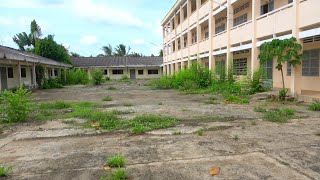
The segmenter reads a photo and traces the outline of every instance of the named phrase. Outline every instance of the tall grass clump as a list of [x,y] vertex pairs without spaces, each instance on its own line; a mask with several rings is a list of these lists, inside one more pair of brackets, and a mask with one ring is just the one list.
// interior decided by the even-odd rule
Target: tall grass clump
[[309,107],[310,110],[315,111],[320,111],[320,100],[314,100],[313,102]]
[[78,68],[76,69],[72,69],[66,72],[67,73],[66,78],[67,76],[66,84],[71,85],[82,84],[84,85],[89,83],[89,81],[90,83],[88,74],[85,70],[81,69],[78,69]]

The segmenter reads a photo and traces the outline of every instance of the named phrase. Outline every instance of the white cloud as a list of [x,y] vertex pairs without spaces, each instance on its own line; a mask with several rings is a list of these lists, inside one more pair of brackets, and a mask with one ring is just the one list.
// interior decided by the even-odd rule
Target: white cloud
[[97,37],[93,35],[85,35],[87,36],[83,36],[80,40],[81,44],[86,45],[93,45],[97,44]]
[[143,21],[124,9],[121,9],[109,6],[108,4],[98,3],[91,0],[73,0],[72,3],[72,7],[74,12],[79,16],[93,22],[96,22],[108,24],[113,24],[127,26],[139,27],[143,27],[144,25]]
[[135,45],[145,45],[146,43],[146,41],[144,39],[140,38],[132,40],[132,42],[131,43]]

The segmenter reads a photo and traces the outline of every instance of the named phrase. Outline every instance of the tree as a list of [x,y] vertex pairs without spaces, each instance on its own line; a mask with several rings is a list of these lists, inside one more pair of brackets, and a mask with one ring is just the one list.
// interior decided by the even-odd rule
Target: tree
[[115,49],[115,55],[118,56],[128,56],[131,49],[129,46],[128,48],[123,44],[118,45]]
[[104,52],[106,56],[113,56],[114,55],[112,46],[109,44],[107,46],[103,46],[102,49]]
[[159,52],[159,56],[162,57],[163,57],[163,52],[162,48]]
[[81,57],[80,54],[73,52],[70,53],[72,57]]
[[101,54],[99,54],[95,57],[105,57],[105,55]]
[[43,57],[44,57],[55,60],[59,62],[61,62],[71,64],[70,56],[69,56],[68,52],[63,45],[61,45],[57,44],[54,40],[54,36],[52,35],[47,35],[49,36],[42,39],[38,39],[36,45],[34,49],[34,53]]
[[[32,46],[34,49],[37,39],[39,39],[42,35],[41,29],[40,26],[35,22],[37,21],[33,20],[30,25],[30,28],[31,32],[29,35],[25,32],[20,33],[16,34],[13,38],[13,40],[18,46],[20,50],[25,51],[26,51],[25,46]],[[31,51],[30,48],[29,51]]]
[[301,65],[301,59],[303,58],[303,54],[301,53],[302,47],[299,43],[298,43],[296,38],[292,37],[293,38],[281,40],[277,39],[273,39],[271,42],[267,42],[261,45],[261,50],[259,55],[259,59],[263,62],[270,60],[275,59],[277,60],[277,64],[276,69],[281,72],[282,80],[282,89],[280,92],[280,99],[284,99],[287,93],[285,86],[284,76],[283,71],[283,64],[286,63],[291,66]]

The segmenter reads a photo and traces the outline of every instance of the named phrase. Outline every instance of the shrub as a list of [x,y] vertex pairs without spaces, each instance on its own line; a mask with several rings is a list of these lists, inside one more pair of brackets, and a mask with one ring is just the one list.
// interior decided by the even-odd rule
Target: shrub
[[172,89],[173,87],[173,83],[171,78],[166,76],[161,77],[160,79],[158,79],[151,81],[149,85],[152,87],[156,89]]
[[204,131],[205,130],[201,129],[195,132],[200,136],[203,136],[204,132]]
[[66,84],[71,85],[82,84],[84,85],[89,83],[89,78],[88,74],[85,70],[77,68],[77,69],[68,70],[66,73],[67,73]]
[[279,89],[279,94],[278,97],[279,95],[279,100],[284,101],[287,95],[288,89],[282,89],[280,91]]
[[7,177],[12,171],[12,167],[10,166],[0,165],[0,177]]
[[60,83],[60,79],[56,78],[48,78],[50,79],[45,79],[41,87],[43,89],[52,89],[59,88],[63,88],[63,86],[61,82]]
[[38,64],[37,66],[36,64],[36,70],[35,68],[36,72],[36,81],[39,87],[41,87],[43,82],[45,78],[45,67],[42,65]]
[[229,102],[231,103],[244,104],[248,104],[250,103],[248,99],[249,98],[247,98],[243,96],[242,97],[230,94],[226,94],[225,96],[224,94],[225,99]]
[[310,110],[315,111],[320,111],[320,101],[318,100],[314,100],[313,102],[309,107]]
[[4,114],[7,115],[7,122],[19,122],[24,121],[26,120],[28,115],[32,110],[32,99],[30,98],[31,92],[26,89],[22,88],[19,88],[16,92],[6,91],[4,91],[1,95],[1,99],[0,101],[2,105]]
[[128,75],[122,75],[119,81],[122,82],[130,82],[130,79]]
[[115,155],[113,156],[109,158],[108,157],[107,164],[108,166],[117,168],[121,168],[125,166],[125,157],[122,155]]
[[94,85],[101,85],[103,83],[103,79],[104,73],[101,69],[95,69],[91,72],[92,80]]

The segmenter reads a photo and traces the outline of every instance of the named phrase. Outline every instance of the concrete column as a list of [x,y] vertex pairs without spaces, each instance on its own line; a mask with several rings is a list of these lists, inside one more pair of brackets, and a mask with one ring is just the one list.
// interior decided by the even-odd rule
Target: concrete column
[[[291,83],[290,92],[293,96],[297,96],[301,95],[302,90],[301,87],[302,69],[302,65],[297,65],[293,67],[290,68],[292,69],[291,76],[292,81]],[[300,39],[299,38],[299,31],[300,33],[299,24],[299,10],[300,0],[293,0],[293,12],[294,10],[293,17],[294,20],[292,33],[293,37],[297,38],[297,41],[302,45],[303,45],[303,41]]]
[[251,58],[251,70],[252,74],[251,74],[253,77],[253,73],[258,67],[259,69],[260,61],[258,58],[260,51],[259,47],[257,47],[257,45],[258,39],[256,38],[257,26],[257,19],[260,15],[261,0],[257,1],[253,0],[252,3],[252,13],[253,33],[252,41]]
[[52,77],[53,77],[57,76],[55,74],[54,67],[51,69],[52,73]]
[[227,73],[230,69],[231,66],[232,68],[233,60],[233,53],[229,50],[231,50],[230,37],[230,31],[233,26],[233,8],[231,4],[231,0],[227,0],[227,50],[226,59]]
[[32,68],[32,72],[31,72],[33,76],[33,80],[32,84],[35,88],[37,86],[36,79],[36,65],[37,64],[33,63]]
[[199,54],[199,46],[201,38],[200,39],[201,35],[201,27],[199,23],[199,19],[200,19],[199,15],[199,11],[201,4],[201,0],[196,0],[196,4],[197,8],[196,6],[197,12],[197,34],[196,32],[197,36],[197,40],[196,38],[197,42],[197,63],[200,63]]
[[191,0],[187,0],[187,10],[188,16],[187,14],[188,26],[187,38],[188,44],[187,42],[188,54],[188,67],[190,67],[190,52],[191,36],[190,21],[189,16],[190,18],[191,12]]
[[18,85],[19,87],[23,85],[22,83],[21,72],[21,65],[19,61],[17,67],[18,71],[18,75],[17,73],[18,79]]
[[183,48],[183,34],[182,23],[184,22],[183,19],[183,9],[181,5],[180,8],[180,33],[181,31],[180,36],[180,49],[181,47],[180,51],[180,55],[181,59],[180,58],[181,65],[181,69],[183,69],[182,67],[184,63],[183,60],[183,52],[182,54],[183,50],[182,52]]
[[[67,68],[65,66],[64,71],[64,79],[66,83],[67,80]],[[109,71],[108,72],[109,74]]]
[[215,19],[212,14],[213,13],[212,9],[213,11],[213,2],[211,0],[207,3],[210,3],[209,21],[208,25],[209,31],[209,43],[210,41],[209,50],[209,70],[213,70],[214,68],[213,63],[214,65],[213,60],[212,54],[213,48],[213,28],[215,25],[214,19]]

